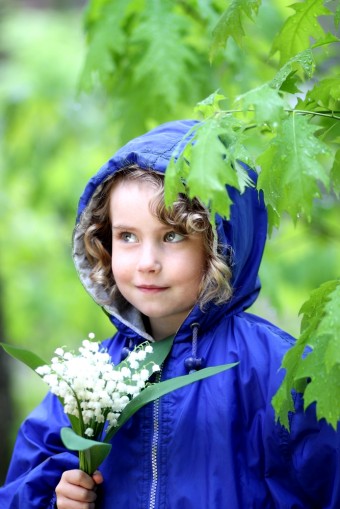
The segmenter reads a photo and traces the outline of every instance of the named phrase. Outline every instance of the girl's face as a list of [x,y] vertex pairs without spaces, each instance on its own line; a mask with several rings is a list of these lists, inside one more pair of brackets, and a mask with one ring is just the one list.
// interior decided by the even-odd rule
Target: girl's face
[[168,226],[161,223],[150,211],[150,203],[156,194],[156,189],[149,182],[121,181],[114,187],[110,199],[110,215],[112,223],[112,271],[118,288],[125,299],[149,319],[153,337],[156,341],[175,333],[196,302],[206,263],[202,234],[181,235]]

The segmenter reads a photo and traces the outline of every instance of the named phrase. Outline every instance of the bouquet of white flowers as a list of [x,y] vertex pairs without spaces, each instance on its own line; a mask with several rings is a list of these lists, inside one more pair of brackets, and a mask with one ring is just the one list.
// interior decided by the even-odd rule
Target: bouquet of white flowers
[[106,424],[106,433],[113,427],[117,426],[118,418],[123,410],[133,397],[137,396],[145,387],[148,379],[153,372],[159,371],[160,367],[152,361],[145,361],[149,354],[153,352],[151,344],[143,344],[139,346],[118,366],[114,366],[109,355],[106,350],[101,349],[99,343],[84,340],[79,350],[80,355],[76,355],[59,348],[55,351],[56,356],[52,358],[51,365],[40,366],[35,370],[49,386],[52,393],[62,399],[65,413],[76,417],[79,421],[82,436],[95,437],[100,437]]
[[236,364],[230,364],[206,368],[191,374],[160,382],[160,373],[156,384],[149,381],[153,373],[160,372],[160,367],[171,349],[173,337],[151,344],[146,342],[136,347],[121,363],[114,365],[108,352],[93,340],[95,335],[90,334],[88,339],[84,340],[77,354],[68,351],[64,348],[57,348],[50,364],[46,363],[36,355],[26,350],[6,344],[0,343],[5,351],[31,368],[49,385],[51,392],[58,396],[70,421],[70,427],[61,428],[61,438],[66,448],[79,452],[79,467],[89,474],[93,473],[107,456],[111,449],[110,439],[132,415],[144,405],[171,391],[233,367]]

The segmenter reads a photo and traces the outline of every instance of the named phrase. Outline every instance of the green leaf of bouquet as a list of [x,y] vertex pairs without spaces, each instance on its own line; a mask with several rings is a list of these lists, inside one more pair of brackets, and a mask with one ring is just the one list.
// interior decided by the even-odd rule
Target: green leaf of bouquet
[[121,414],[115,427],[110,429],[105,439],[106,443],[110,440],[132,415],[145,405],[155,400],[168,393],[192,383],[217,374],[232,368],[239,363],[232,363],[223,365],[205,368],[194,373],[178,377],[161,382],[150,385],[141,392],[140,394],[130,401]]
[[147,355],[147,358],[150,362],[150,360],[156,364],[161,365],[164,361],[168,355],[171,349],[173,343],[174,337],[175,336],[170,336],[166,338],[156,342],[152,343],[153,352]]
[[[82,433],[82,425],[81,420],[77,417],[73,415],[69,414],[67,414],[68,419],[69,418],[73,431],[79,435],[83,434]],[[64,406],[64,400],[61,398],[59,398],[63,406]]]
[[[258,157],[257,162],[261,167],[258,184],[259,188],[263,190],[266,202],[275,212],[279,218],[284,211],[289,213],[295,223],[301,213],[310,219],[314,199],[320,196],[319,185],[320,181],[327,189],[329,185],[329,177],[325,158],[330,157],[331,153],[328,146],[315,136],[315,132],[320,128],[312,124],[305,116],[293,114],[279,124],[277,135],[271,142],[266,150]],[[271,229],[273,224],[269,224]]]
[[[17,360],[21,361],[35,372],[37,368],[49,364],[33,352],[27,350],[20,347],[11,345],[4,343],[0,343],[0,346],[10,355]],[[69,414],[67,414],[73,429],[76,432],[81,433],[81,424],[79,418]],[[61,402],[62,406],[64,406],[64,402],[63,398],[59,397],[59,401]],[[39,377],[38,373],[36,373]]]
[[[149,373],[149,376],[151,376],[153,372],[153,365],[156,364],[161,366],[169,353],[171,349],[173,342],[174,336],[169,336],[169,337],[157,342],[152,343],[153,352],[147,354],[144,360],[138,362],[139,366],[139,370],[143,369],[147,369]],[[118,367],[127,363],[128,362],[128,358],[119,363]]]
[[63,427],[60,434],[62,441],[67,449],[80,452],[86,452],[85,458],[86,466],[85,470],[90,476],[98,468],[111,451],[111,444],[96,441],[82,437],[75,433],[71,428]]
[[48,364],[36,354],[32,352],[17,346],[11,345],[4,343],[0,343],[0,346],[11,356],[17,360],[21,361],[34,371],[39,367]]
[[282,65],[295,55],[310,47],[310,36],[316,41],[325,37],[325,32],[318,20],[318,17],[332,15],[332,12],[323,5],[324,0],[305,0],[307,1],[292,4],[290,7],[294,9],[295,13],[288,18],[280,31],[275,38],[271,50],[271,54],[280,51],[280,61]]

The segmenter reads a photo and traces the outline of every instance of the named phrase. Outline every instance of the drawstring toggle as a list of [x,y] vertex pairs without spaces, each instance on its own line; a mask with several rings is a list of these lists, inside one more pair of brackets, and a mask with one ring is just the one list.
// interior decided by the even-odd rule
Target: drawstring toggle
[[184,360],[185,367],[190,374],[204,367],[205,365],[205,359],[202,357],[197,357],[197,339],[199,327],[199,323],[194,322],[191,326],[192,330],[192,355]]
[[202,357],[196,358],[191,356],[187,358],[184,360],[185,367],[189,373],[196,371],[204,367],[205,363],[205,359]]

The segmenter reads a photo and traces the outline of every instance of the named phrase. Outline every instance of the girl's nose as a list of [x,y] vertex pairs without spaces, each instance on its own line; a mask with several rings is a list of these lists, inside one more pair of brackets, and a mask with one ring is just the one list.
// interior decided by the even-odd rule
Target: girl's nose
[[159,272],[161,268],[160,254],[155,246],[144,245],[140,252],[140,256],[138,262],[138,270],[142,272]]

